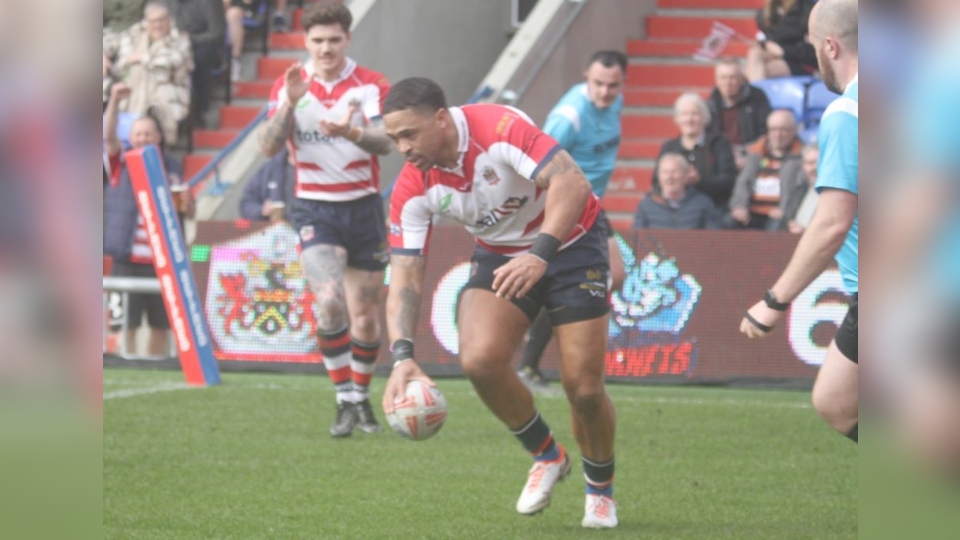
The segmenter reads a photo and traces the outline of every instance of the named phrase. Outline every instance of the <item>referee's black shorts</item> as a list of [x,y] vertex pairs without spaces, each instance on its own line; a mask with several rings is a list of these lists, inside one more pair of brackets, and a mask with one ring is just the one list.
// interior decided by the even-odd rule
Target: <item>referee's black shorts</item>
[[855,363],[858,363],[858,293],[855,293],[851,299],[849,310],[840,327],[835,337],[835,341],[838,349],[844,356]]

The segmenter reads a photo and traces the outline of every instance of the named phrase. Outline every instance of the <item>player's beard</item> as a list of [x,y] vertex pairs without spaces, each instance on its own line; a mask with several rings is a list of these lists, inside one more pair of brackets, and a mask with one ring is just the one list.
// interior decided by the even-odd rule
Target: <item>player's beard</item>
[[842,94],[844,89],[839,87],[839,83],[833,65],[823,52],[819,47],[816,52],[821,78],[828,89],[837,94]]

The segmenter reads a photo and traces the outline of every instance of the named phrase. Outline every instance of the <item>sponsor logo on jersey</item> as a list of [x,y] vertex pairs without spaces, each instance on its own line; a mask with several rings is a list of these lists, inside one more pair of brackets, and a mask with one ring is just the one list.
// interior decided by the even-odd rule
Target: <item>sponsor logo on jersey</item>
[[489,227],[517,213],[526,205],[529,200],[527,195],[522,197],[510,197],[500,206],[490,211],[476,222],[476,227],[483,228]]
[[452,194],[448,194],[441,198],[438,210],[439,210],[440,214],[448,209],[452,201]]

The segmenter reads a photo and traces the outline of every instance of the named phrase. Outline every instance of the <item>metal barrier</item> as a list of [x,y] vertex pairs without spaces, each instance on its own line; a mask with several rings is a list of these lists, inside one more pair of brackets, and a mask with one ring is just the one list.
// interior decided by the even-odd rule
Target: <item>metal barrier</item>
[[[107,344],[109,331],[110,311],[109,297],[112,292],[120,293],[122,302],[125,307],[129,305],[129,294],[147,294],[160,295],[161,291],[159,280],[155,278],[123,277],[117,276],[103,276],[103,283],[103,352],[107,353]],[[135,359],[139,360],[156,358],[139,357],[126,350],[125,343],[126,332],[130,329],[127,323],[127,317],[123,315],[120,330],[120,334],[124,340],[124,344],[110,353],[124,359]],[[170,358],[175,356],[175,347],[171,336],[168,346],[168,353],[164,358]]]

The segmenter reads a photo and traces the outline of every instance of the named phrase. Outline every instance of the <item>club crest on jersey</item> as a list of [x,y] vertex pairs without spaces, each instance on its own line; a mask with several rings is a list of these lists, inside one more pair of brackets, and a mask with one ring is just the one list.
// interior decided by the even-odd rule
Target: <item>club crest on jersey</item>
[[307,225],[300,228],[299,233],[302,242],[307,242],[313,239],[315,235],[315,230],[313,225]]
[[500,180],[492,166],[485,166],[482,172],[482,175],[489,185],[494,186],[498,184]]

